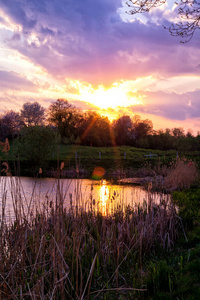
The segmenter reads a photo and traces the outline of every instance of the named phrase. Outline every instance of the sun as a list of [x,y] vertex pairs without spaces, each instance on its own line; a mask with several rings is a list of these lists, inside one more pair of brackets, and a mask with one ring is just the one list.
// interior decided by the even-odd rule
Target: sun
[[108,89],[105,89],[105,88],[101,86],[97,89],[89,88],[85,88],[80,91],[82,100],[93,104],[101,109],[115,108],[120,106],[122,107],[126,107],[131,105],[138,104],[138,99],[135,98],[137,97],[130,97],[127,92],[119,86],[114,86]]

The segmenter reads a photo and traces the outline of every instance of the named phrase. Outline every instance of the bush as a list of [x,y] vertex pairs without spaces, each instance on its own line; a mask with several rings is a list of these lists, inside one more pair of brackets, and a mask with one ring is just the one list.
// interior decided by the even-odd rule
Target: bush
[[28,127],[24,127],[21,131],[19,136],[16,140],[15,147],[15,154],[20,157],[20,160],[26,160],[30,161],[31,166],[35,169],[41,168],[45,166],[47,161],[51,158],[56,149],[56,145],[59,143],[60,139],[58,134],[52,128],[43,126],[32,126]]

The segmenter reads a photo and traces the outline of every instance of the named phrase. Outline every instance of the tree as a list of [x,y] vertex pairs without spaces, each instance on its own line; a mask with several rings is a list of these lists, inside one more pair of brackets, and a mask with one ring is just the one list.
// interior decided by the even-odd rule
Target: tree
[[141,116],[136,115],[132,118],[133,126],[133,131],[136,139],[138,139],[147,135],[151,133],[152,133],[153,128],[153,124],[152,121],[148,120],[149,119],[143,120],[139,117]]
[[22,120],[20,114],[17,112],[12,111],[14,110],[9,110],[11,111],[7,111],[2,117],[1,115],[0,124],[0,134],[2,139],[4,140],[7,138],[12,139],[17,136],[23,124],[22,125]]
[[49,124],[57,127],[60,134],[64,142],[64,138],[68,138],[69,140],[74,138],[76,134],[76,126],[79,118],[79,114],[77,109],[70,104],[67,100],[62,99],[58,99],[56,102],[51,105],[50,106],[48,110],[48,118]]
[[28,102],[26,103],[24,103],[22,108],[21,111],[21,116],[23,121],[26,126],[31,126],[42,125],[44,122],[45,118],[44,113],[45,115],[45,109],[37,102],[32,103]]
[[185,137],[184,130],[184,129],[180,127],[178,128],[176,128],[176,127],[172,129],[172,133],[175,138],[178,138]]
[[[194,34],[196,30],[200,28],[200,2],[196,0],[181,0],[178,2],[174,1],[174,4],[177,5],[177,12],[180,21],[177,23],[173,23],[168,27],[163,27],[168,29],[172,36],[177,36],[181,37],[183,43],[190,41]],[[127,0],[127,4],[130,9],[128,13],[132,14],[149,12],[153,8],[166,4],[167,0]]]
[[113,127],[115,134],[116,141],[117,145],[129,145],[133,142],[135,135],[134,137],[133,130],[133,124],[131,119],[130,116],[123,116],[113,121]]
[[35,126],[23,127],[18,137],[15,142],[15,154],[19,156],[21,160],[28,160],[34,170],[38,170],[41,167],[45,167],[47,160],[51,159],[56,147],[60,140],[59,136],[52,128],[43,126],[39,126]]
[[[169,150],[174,148],[174,144],[175,140],[174,136],[171,135],[171,130],[168,128],[167,128],[164,130],[160,129],[160,130],[154,132],[154,133],[151,137],[151,142],[153,143],[150,143],[150,148],[158,149],[163,150]],[[153,148],[152,146],[153,144]]]
[[83,117],[83,121],[82,123],[79,131],[80,135],[80,139],[81,143],[85,145],[102,146],[109,146],[111,145],[110,124],[110,123],[107,117],[102,116],[97,113],[93,111],[89,111],[88,113],[87,111]]

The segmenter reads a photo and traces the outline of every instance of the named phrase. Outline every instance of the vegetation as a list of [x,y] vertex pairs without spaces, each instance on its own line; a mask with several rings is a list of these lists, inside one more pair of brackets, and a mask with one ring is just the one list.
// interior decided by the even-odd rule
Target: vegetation
[[[61,99],[57,99],[46,111],[38,102],[24,104],[20,112],[8,111],[0,116],[0,138],[3,143],[8,138],[12,149],[7,159],[13,172],[16,168],[16,164],[20,161],[21,175],[33,175],[32,169],[34,164],[35,168],[34,173],[37,168],[47,168],[49,177],[51,169],[53,173],[57,166],[57,161],[64,161],[66,173],[71,169],[76,168],[78,162],[83,171],[82,175],[86,177],[90,176],[94,168],[99,165],[105,168],[106,172],[106,176],[111,176],[113,172],[118,171],[132,176],[134,171],[141,167],[149,159],[153,163],[169,164],[176,156],[196,159],[198,164],[199,157],[200,141],[200,135],[194,136],[190,130],[185,134],[183,128],[177,128],[154,131],[151,120],[142,120],[139,115],[129,116],[121,116],[116,120],[110,122],[108,118],[100,115],[93,111],[84,112],[74,107],[67,100]],[[57,135],[61,136],[60,145],[58,145],[59,140]]]
[[[5,213],[7,197],[5,177],[1,177],[0,181],[2,189],[2,208],[0,216],[0,237],[1,253],[0,268],[1,272],[0,285],[0,295],[2,299],[34,298],[43,299],[163,299],[197,299],[200,291],[199,281],[200,261],[199,257],[200,249],[199,226],[200,216],[199,187],[193,187],[189,190],[175,191],[173,195],[173,202],[169,196],[165,202],[161,194],[160,204],[155,204],[151,195],[151,186],[149,186],[149,201],[134,207],[127,206],[125,210],[118,206],[111,214],[103,215],[97,203],[91,196],[86,209],[82,206],[78,185],[73,198],[68,199],[70,206],[67,211],[64,207],[65,192],[58,177],[57,182],[57,192],[54,202],[42,199],[43,205],[38,207],[34,198],[35,192],[23,202],[22,189],[19,179],[10,177],[10,187],[12,187],[12,198],[15,215],[14,220],[9,220]],[[177,170],[181,171],[178,165]]]
[[[149,197],[148,201],[134,207],[129,206],[124,209],[119,206],[110,214],[104,215],[99,208],[97,201],[91,197],[88,201],[88,205],[83,207],[79,193],[80,189],[78,181],[74,198],[70,195],[69,201],[70,205],[69,209],[64,208],[65,194],[58,175],[57,184],[57,192],[54,201],[49,201],[48,196],[41,200],[42,205],[38,205],[34,198],[35,194],[34,187],[30,199],[26,196],[24,201],[22,196],[23,190],[19,178],[10,176],[8,164],[4,163],[4,173],[10,177],[0,177],[1,192],[0,235],[1,258],[0,263],[0,298],[5,299],[50,299],[179,299],[197,299],[200,292],[199,280],[200,262],[199,256],[200,250],[200,232],[199,228],[200,216],[200,191],[198,183],[198,171],[195,162],[177,159],[174,164],[153,166],[147,165],[143,171],[156,172],[165,176],[162,188],[173,190],[172,202],[170,196],[164,201],[161,193],[160,203],[156,204],[151,196],[152,183],[148,184]],[[9,219],[6,214],[7,196],[6,180],[10,181],[14,219]],[[1,152],[5,157],[9,150],[9,144],[7,139],[1,146]],[[46,127],[26,127],[26,133],[36,130],[41,133],[41,128],[46,129]],[[183,189],[195,183],[196,185],[187,190]],[[59,167],[62,173],[64,164]]]
[[154,131],[152,121],[148,120],[142,120],[139,115],[129,116],[121,116],[116,120],[110,122],[108,118],[100,115],[93,111],[84,112],[74,107],[66,100],[62,99],[58,99],[45,111],[38,102],[30,103],[24,103],[20,113],[12,111],[8,111],[4,114],[0,116],[0,137],[3,142],[7,138],[12,141],[19,135],[21,130],[25,127],[42,126],[50,126],[61,135],[62,140],[62,144],[69,145],[79,145],[100,147],[119,146],[128,146],[146,149],[163,150],[190,151],[199,151],[200,143],[200,135],[194,136],[190,130],[185,134],[183,128],[177,128]]
[[23,158],[29,161],[30,165],[34,171],[38,171],[39,168],[43,168],[48,160],[52,158],[53,153],[56,151],[56,147],[59,143],[59,136],[53,129],[49,127],[35,126],[28,127],[24,127],[21,131],[15,142],[15,148],[16,156],[18,155]]
[[36,102],[32,103],[26,102],[28,103],[24,103],[22,108],[21,111],[21,118],[25,125],[28,126],[33,126],[42,125],[45,119],[44,114],[45,114],[45,110],[40,104]]

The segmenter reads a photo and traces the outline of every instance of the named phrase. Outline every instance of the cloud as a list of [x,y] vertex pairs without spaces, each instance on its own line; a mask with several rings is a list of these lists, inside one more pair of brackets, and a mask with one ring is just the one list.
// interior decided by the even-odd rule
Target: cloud
[[[195,49],[195,56],[190,54],[190,47],[187,45],[177,45],[177,40],[170,37],[169,33],[161,26],[154,22],[151,16],[146,24],[142,23],[137,19],[132,22],[124,22],[117,11],[121,6],[121,0],[98,0],[94,1],[88,0],[84,1],[60,0],[61,1],[45,0],[12,0],[12,6],[5,0],[1,2],[1,7],[8,16],[15,22],[23,28],[19,39],[19,33],[15,32],[13,36],[18,38],[10,39],[9,45],[19,51],[31,60],[45,68],[49,73],[58,78],[69,78],[86,81],[95,84],[104,84],[108,85],[119,80],[128,80],[136,78],[139,76],[147,76],[151,74],[166,76],[173,76],[181,74],[188,74],[192,72],[199,75],[200,69],[197,62],[200,52],[198,48]],[[159,11],[159,17],[165,15]]]
[[200,94],[200,89],[195,91],[181,94],[177,94],[173,92],[170,93],[158,91],[159,92],[150,92],[138,91],[136,95],[142,95],[143,99],[143,105],[137,105],[128,107],[135,113],[142,113],[149,114],[162,117],[167,119],[176,120],[182,121],[188,119],[194,119],[199,117],[200,113],[200,100],[199,102]]
[[8,91],[10,90],[25,91],[36,92],[38,91],[37,86],[30,81],[23,77],[19,74],[15,72],[9,72],[2,70],[0,70],[0,83],[1,91],[4,90]]
[[[137,113],[165,120],[173,120],[182,123],[187,120],[196,120],[200,114],[199,90],[195,90],[199,85],[200,66],[199,62],[200,50],[200,39],[194,39],[188,44],[179,44],[179,39],[171,37],[168,31],[162,28],[162,24],[167,26],[176,17],[176,12],[168,7],[164,9],[158,9],[145,16],[128,17],[123,12],[129,8],[122,8],[122,0],[66,0],[12,0],[12,6],[8,0],[0,0],[0,31],[1,37],[0,41],[1,51],[0,66],[1,110],[13,104],[13,109],[28,101],[39,101],[47,107],[51,102],[63,97],[68,99],[75,105],[83,109],[96,109],[95,105],[84,102],[80,90],[81,85],[86,87],[91,86],[91,90],[98,90],[102,85],[106,92],[116,84],[124,86],[123,92],[129,99],[136,97],[143,103],[128,107],[116,108],[108,113],[115,115],[119,113]],[[77,86],[70,83],[78,81]]]

